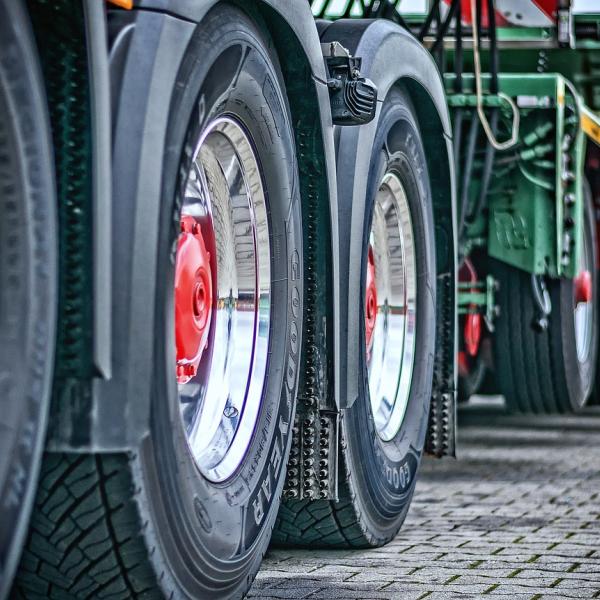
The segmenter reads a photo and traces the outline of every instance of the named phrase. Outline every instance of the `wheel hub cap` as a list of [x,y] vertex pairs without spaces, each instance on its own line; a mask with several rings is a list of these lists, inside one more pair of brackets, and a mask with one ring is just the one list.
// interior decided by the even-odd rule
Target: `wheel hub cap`
[[393,173],[387,173],[383,179],[375,200],[367,266],[365,327],[366,333],[369,396],[375,425],[380,438],[386,441],[393,439],[400,429],[408,403],[413,370],[416,335],[416,257],[410,210],[405,192],[399,177]]
[[207,251],[200,224],[190,215],[181,218],[181,232],[178,242],[175,283],[175,323],[177,358],[177,379],[179,384],[188,383],[197,373],[198,366],[207,343],[211,322],[213,302],[212,287],[212,274],[210,262],[210,255]]
[[[474,303],[469,306],[469,313],[465,316],[464,329],[464,344],[467,354],[471,357],[475,357],[478,352],[482,334],[482,315],[477,312],[478,308]],[[477,280],[477,273],[471,261],[466,258],[463,263],[459,272],[459,281],[463,283],[469,283],[476,284]],[[475,286],[470,292],[476,292]]]
[[367,268],[366,293],[365,320],[367,354],[370,355],[372,344],[373,333],[375,328],[377,313],[377,290],[375,278],[375,267],[373,250],[372,246],[369,246]]
[[579,275],[574,279],[575,295],[575,300],[576,304],[592,302],[592,279],[590,271],[586,270],[579,273]]
[[[574,302],[575,306],[574,310],[575,330],[576,346],[578,359],[581,363],[587,359],[590,349],[593,325],[593,285],[591,273],[587,268],[588,262],[584,256],[582,256],[582,268],[579,273],[573,281],[574,295]],[[585,255],[586,247],[582,248],[582,255]]]
[[261,172],[254,149],[241,124],[233,118],[225,117],[211,121],[200,137],[187,179],[182,204],[181,231],[177,246],[175,296],[176,371],[180,412],[189,448],[202,474],[212,482],[223,482],[234,474],[246,456],[258,421],[266,380],[270,332],[271,260],[269,227]]

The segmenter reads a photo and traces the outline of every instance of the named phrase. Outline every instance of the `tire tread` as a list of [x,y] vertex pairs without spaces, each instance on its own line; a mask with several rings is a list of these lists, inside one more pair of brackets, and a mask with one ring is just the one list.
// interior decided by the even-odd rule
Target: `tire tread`
[[[562,358],[562,342],[560,338],[560,315],[556,314],[559,298],[558,289],[552,289],[552,302],[555,309],[551,315],[548,330],[536,333],[531,326],[535,315],[529,274],[498,261],[493,261],[492,271],[500,284],[499,301],[503,311],[497,321],[494,338],[494,356],[497,388],[506,399],[508,411],[514,413],[546,414],[570,412],[569,396]],[[550,282],[554,288],[559,282]]]
[[127,455],[84,455],[48,453],[45,457],[29,533],[13,590],[13,598],[141,598],[148,599],[162,597],[157,585],[157,579],[149,561],[149,554],[143,538],[143,525],[140,520]]

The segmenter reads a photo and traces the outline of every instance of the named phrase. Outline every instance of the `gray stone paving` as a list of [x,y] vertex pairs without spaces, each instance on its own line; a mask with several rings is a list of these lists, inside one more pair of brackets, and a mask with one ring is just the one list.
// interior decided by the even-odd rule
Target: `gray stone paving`
[[365,551],[270,550],[248,597],[264,599],[400,599],[405,600],[504,597],[513,600],[531,600],[567,598],[600,598],[600,410],[596,407],[577,417],[505,417],[498,410],[466,409],[460,413],[459,460],[425,460],[410,513],[400,534],[386,547]]

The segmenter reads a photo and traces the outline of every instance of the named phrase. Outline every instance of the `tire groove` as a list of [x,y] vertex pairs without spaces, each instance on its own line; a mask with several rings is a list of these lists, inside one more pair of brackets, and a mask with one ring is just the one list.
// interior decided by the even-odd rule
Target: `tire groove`
[[[106,520],[110,536],[113,542],[113,547],[115,547],[115,556],[125,583],[133,598],[137,598],[137,595],[131,581],[129,579],[127,569],[118,550],[119,546],[118,538],[109,514]],[[95,458],[98,471],[100,475],[99,485],[98,488],[104,504],[106,507],[110,507],[107,491],[105,487],[106,481],[103,476],[103,472],[102,459],[97,456]]]

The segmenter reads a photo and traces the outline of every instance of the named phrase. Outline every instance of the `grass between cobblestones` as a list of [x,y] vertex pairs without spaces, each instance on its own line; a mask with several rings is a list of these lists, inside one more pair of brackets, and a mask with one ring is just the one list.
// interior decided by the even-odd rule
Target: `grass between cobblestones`
[[371,550],[348,551],[270,550],[248,597],[264,599],[297,599],[424,600],[508,597],[512,600],[600,598],[600,409],[591,407],[581,416],[531,417],[507,417],[499,409],[467,408],[460,412],[458,459],[425,459],[411,510],[400,534],[387,546]]

